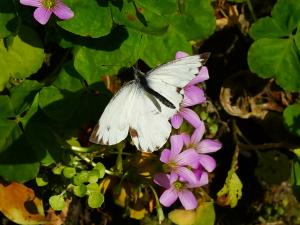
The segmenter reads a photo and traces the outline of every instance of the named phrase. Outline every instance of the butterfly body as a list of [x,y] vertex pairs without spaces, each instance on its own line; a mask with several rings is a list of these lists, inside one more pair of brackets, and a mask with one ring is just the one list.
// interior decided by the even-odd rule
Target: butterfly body
[[208,60],[209,53],[204,54],[184,57],[159,66],[145,74],[135,74],[136,79],[125,84],[110,101],[99,120],[99,122],[94,129],[90,138],[91,142],[108,145],[114,145],[125,139],[129,132],[134,144],[140,150],[146,152],[152,152],[162,147],[166,142],[171,132],[171,126],[169,122],[170,118],[177,113],[184,96],[179,91],[198,74],[200,67]]

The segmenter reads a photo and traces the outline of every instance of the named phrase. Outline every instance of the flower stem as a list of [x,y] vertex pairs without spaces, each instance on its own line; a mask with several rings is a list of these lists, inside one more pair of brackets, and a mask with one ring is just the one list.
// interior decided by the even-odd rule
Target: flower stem
[[159,222],[160,225],[161,223],[165,218],[161,205],[160,205],[158,196],[155,190],[152,185],[149,185],[149,186],[152,191],[155,198],[156,204],[156,209]]
[[254,21],[258,20],[257,19],[255,15],[251,1],[252,0],[246,0],[249,10]]

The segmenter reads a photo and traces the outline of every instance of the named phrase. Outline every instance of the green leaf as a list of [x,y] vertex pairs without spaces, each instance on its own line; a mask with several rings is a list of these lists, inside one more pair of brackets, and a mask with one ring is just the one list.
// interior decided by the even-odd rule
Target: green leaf
[[103,178],[105,174],[105,167],[102,163],[98,162],[95,166],[94,169],[98,170],[99,174],[99,178]]
[[92,208],[97,208],[101,207],[102,203],[103,205],[104,199],[104,195],[102,193],[98,192],[91,192],[88,197],[88,205]]
[[7,49],[4,40],[0,38],[0,68],[2,69],[0,79],[0,91],[3,90],[10,78],[25,78],[36,72],[41,66],[43,62],[44,56],[44,52],[41,41],[35,31],[28,27],[22,26],[19,31],[19,34],[13,39],[13,43]]
[[69,179],[75,176],[76,174],[76,169],[73,167],[65,167],[63,170],[63,174],[65,177]]
[[291,33],[297,26],[300,20],[300,13],[299,15],[300,7],[300,2],[297,0],[278,0],[273,9],[271,13],[272,17],[277,21],[280,26],[286,30],[286,31]]
[[62,195],[53,195],[55,196],[51,196],[49,199],[49,203],[51,207],[55,210],[61,211],[59,210],[61,210],[65,207],[65,203],[64,199]]
[[89,174],[88,171],[81,171],[81,172],[76,174],[73,178],[73,182],[75,185],[79,185],[85,183],[87,183],[89,178]]
[[153,68],[161,64],[175,59],[175,55],[178,50],[183,51],[190,53],[192,52],[192,48],[190,44],[185,40],[184,36],[173,29],[170,29],[169,32],[162,36],[155,36],[145,35],[143,36],[144,48],[140,54],[141,59],[149,66]]
[[87,188],[88,194],[92,192],[99,192],[100,189],[98,184],[96,183],[90,183],[86,186]]
[[300,104],[294,104],[289,106],[283,111],[284,124],[291,133],[299,137],[300,137]]
[[58,25],[64,29],[75,34],[83,36],[92,37],[94,38],[103,36],[109,33],[112,27],[112,22],[111,13],[108,7],[102,1],[90,0],[89,1],[83,0],[65,0],[64,2],[72,9],[74,13],[74,17],[70,20],[58,21]]
[[289,32],[288,32],[280,26],[276,20],[270,17],[266,17],[259,19],[256,23],[255,22],[251,28],[250,33],[251,37],[255,39],[266,38],[279,38],[284,37],[289,35]]
[[56,80],[52,83],[53,85],[54,86],[62,90],[66,90],[71,92],[75,92],[79,91],[83,88],[84,88],[83,84],[83,80],[80,74],[74,69],[73,62],[69,62],[65,64],[59,73],[59,74]]
[[201,202],[195,211],[189,210],[176,209],[172,211],[168,214],[169,219],[174,223],[178,225],[214,225],[215,223],[215,216],[214,203],[212,202]]
[[52,169],[52,172],[56,175],[61,175],[62,172],[65,166],[61,165],[58,165]]
[[14,109],[17,114],[21,113],[29,109],[30,108],[34,98],[38,91],[42,88],[42,84],[36,81],[32,80],[24,80],[20,85],[10,89],[10,96]]
[[229,204],[231,208],[233,208],[237,205],[238,201],[242,196],[242,189],[243,185],[240,180],[236,173],[232,171],[229,171],[229,172],[224,185],[222,189],[217,193],[218,198],[220,201],[224,201],[225,205],[227,205]]
[[187,40],[197,40],[206,38],[214,32],[215,28],[215,21],[214,10],[211,4],[211,0],[191,0],[187,1],[178,1],[178,11],[170,18],[170,22],[172,26],[174,26],[177,31],[185,36]]
[[291,38],[287,39],[274,39],[265,38],[257,40],[253,43],[249,50],[248,55],[248,63],[250,68],[252,72],[258,73],[260,77],[265,78],[270,78],[275,76],[276,80],[280,86],[289,91],[293,91],[300,90],[300,77],[297,75],[300,74],[300,62],[298,54],[294,42]]
[[300,90],[300,78],[298,75],[300,71],[299,42],[299,28],[297,31],[297,26],[299,26],[300,18],[299,12],[300,8],[300,2],[296,0],[278,0],[271,13],[272,17],[266,17],[259,20],[251,26],[250,35],[256,40],[251,46],[248,53],[248,63],[251,71],[258,74],[261,78],[268,78],[275,77],[277,83],[283,88],[288,91],[295,91]]
[[36,180],[35,178],[37,186],[41,187],[46,186],[49,182],[47,177],[45,176],[47,175],[38,175],[40,176],[36,177]]
[[299,51],[300,51],[300,31],[299,33],[300,29],[300,21],[297,28],[297,32],[298,31],[294,37],[295,39],[295,43]]
[[24,182],[28,181],[36,177],[38,173],[39,169],[39,162],[43,156],[43,152],[38,152],[32,151],[31,147],[28,144],[26,140],[23,136],[21,136],[13,142],[5,151],[0,154],[0,176],[9,181]]
[[138,59],[139,53],[142,49],[141,43],[142,43],[140,34],[132,30],[126,30],[122,27],[118,26],[107,36],[97,39],[92,47],[92,48],[85,47],[81,47],[75,54],[74,67],[82,76],[86,80],[88,84],[90,84],[101,81],[101,77],[104,75],[110,75],[117,74],[120,69],[124,67],[131,67]]
[[5,118],[3,119],[10,117],[14,117],[15,115],[11,101],[9,97],[5,95],[1,95],[3,96],[0,96],[0,118]]
[[54,86],[49,86],[43,88],[40,93],[39,101],[39,105],[46,115],[56,120],[60,121],[64,121],[72,115],[75,109],[79,102],[75,102],[72,98],[72,94],[68,92],[61,90],[60,90]]
[[13,142],[19,138],[22,133],[20,128],[18,125],[14,120],[0,119],[0,153],[6,150]]
[[299,157],[295,157],[292,162],[291,173],[291,183],[296,186],[300,186],[300,159]]
[[89,178],[88,182],[91,183],[96,183],[98,181],[99,177],[99,175],[100,175],[98,170],[96,169],[92,169],[94,170],[89,171]]
[[[42,161],[45,157],[49,157],[47,153],[51,156],[52,162],[58,162],[62,160],[64,158],[65,152],[63,152],[61,148],[62,142],[59,136],[55,132],[55,131],[46,124],[38,120],[33,122],[32,122],[27,126],[24,134],[25,134],[27,140],[31,147],[34,152],[38,152],[43,155],[41,159]],[[51,159],[47,159],[48,161]]]
[[4,38],[10,35],[12,31],[10,28],[12,28],[13,25],[15,25],[13,20],[15,17],[15,11],[14,6],[12,0],[3,0],[5,1],[0,1],[0,39],[3,38]]
[[78,186],[74,186],[73,190],[75,195],[79,197],[81,197],[85,196],[87,192],[87,188],[86,185],[82,184]]
[[[152,1],[154,0],[150,1],[124,1],[123,0],[121,10],[119,5],[115,5],[111,2],[110,6],[112,13],[113,19],[116,23],[120,25],[124,25],[129,28],[147,34],[154,34],[159,35],[167,32],[168,26],[169,26],[168,22],[160,10],[155,6],[158,1]],[[177,6],[173,3],[172,5],[169,0],[168,4],[171,8],[177,9],[173,5]]]

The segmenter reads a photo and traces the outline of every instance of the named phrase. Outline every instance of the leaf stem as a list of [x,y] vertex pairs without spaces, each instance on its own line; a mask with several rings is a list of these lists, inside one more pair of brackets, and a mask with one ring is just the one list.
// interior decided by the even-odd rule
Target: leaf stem
[[254,10],[252,5],[251,0],[246,0],[250,13],[254,21],[257,21],[257,19],[255,15]]

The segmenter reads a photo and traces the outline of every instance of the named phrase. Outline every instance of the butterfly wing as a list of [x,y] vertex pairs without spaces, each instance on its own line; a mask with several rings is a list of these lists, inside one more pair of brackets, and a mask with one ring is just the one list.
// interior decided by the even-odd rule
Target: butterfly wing
[[135,81],[133,81],[128,83],[120,89],[117,93],[110,101],[106,107],[100,118],[98,123],[94,129],[90,137],[90,141],[97,144],[112,145],[116,144],[125,139],[128,134],[129,128],[129,120],[128,116],[129,116],[135,103],[135,98],[139,90],[139,84]]
[[161,65],[152,70],[146,74],[146,78],[148,82],[155,81],[162,82],[171,85],[175,87],[182,88],[190,82],[199,72],[199,68],[203,66],[209,57],[210,53],[204,53],[204,54],[189,56],[177,59]]
[[160,111],[157,107],[148,96],[146,92],[142,88],[143,94],[136,96],[136,103],[133,109],[132,116],[130,119],[130,125],[129,132],[131,136],[133,142],[140,151],[147,152],[152,152],[159,149],[166,143],[171,132],[171,127],[168,116],[166,116],[164,106],[159,102],[156,103],[160,105]]
[[[172,61],[165,64],[161,65],[153,70],[146,74],[146,79],[149,87],[157,92],[172,102],[178,112],[178,110],[183,98],[182,93],[181,95],[180,90],[190,82],[199,72],[199,68],[203,66],[209,57],[210,53],[205,53],[199,55],[189,56]],[[171,118],[176,112],[167,107],[164,111],[168,118]]]
[[166,142],[171,132],[171,127],[169,120],[172,116],[176,114],[179,109],[183,97],[179,91],[198,74],[199,69],[205,62],[210,54],[202,54],[178,59],[162,65],[146,74],[147,85],[174,104],[175,109],[168,107],[144,90],[136,80],[124,85],[109,103],[103,113],[90,138],[91,142],[109,145],[115,144],[125,139],[129,131],[134,144],[140,150],[146,152],[152,152],[162,147]]

